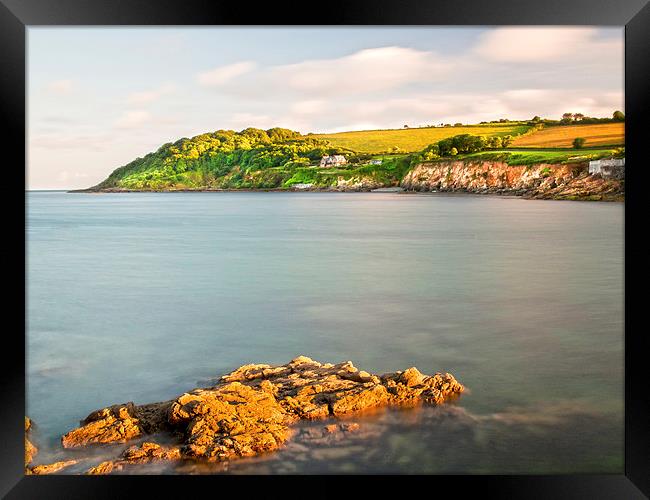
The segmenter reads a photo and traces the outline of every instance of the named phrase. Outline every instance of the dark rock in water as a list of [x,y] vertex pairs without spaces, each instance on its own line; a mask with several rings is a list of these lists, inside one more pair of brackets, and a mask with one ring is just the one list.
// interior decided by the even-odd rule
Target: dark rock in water
[[[424,375],[413,367],[407,370],[378,376],[359,370],[349,361],[337,364],[317,362],[301,355],[285,365],[273,366],[262,364],[245,365],[224,376],[212,387],[200,388],[183,394],[174,400],[138,406],[131,403],[111,406],[94,412],[81,422],[82,426],[62,436],[62,445],[67,448],[106,443],[120,443],[149,434],[164,432],[180,438],[176,446],[164,447],[154,443],[146,443],[127,449],[120,459],[104,462],[88,470],[87,474],[103,474],[122,469],[125,465],[163,460],[190,459],[220,461],[278,450],[294,433],[291,425],[301,419],[312,420],[355,413],[388,405],[411,405],[419,403],[441,404],[461,393],[465,389],[451,374]],[[325,431],[330,434],[343,430],[343,435],[358,429],[358,424],[345,424],[339,427],[334,424]]]

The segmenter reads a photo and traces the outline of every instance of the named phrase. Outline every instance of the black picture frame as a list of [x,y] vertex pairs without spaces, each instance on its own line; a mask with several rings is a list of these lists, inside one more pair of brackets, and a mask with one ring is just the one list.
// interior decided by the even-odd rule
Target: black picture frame
[[[646,0],[548,0],[542,2],[515,0],[390,1],[386,0],[329,1],[315,11],[302,4],[267,2],[259,5],[201,0],[0,0],[0,107],[5,126],[4,142],[13,158],[4,164],[3,221],[6,237],[2,250],[6,269],[15,271],[5,291],[25,289],[25,274],[20,272],[21,262],[25,265],[25,177],[15,166],[25,164],[26,126],[26,27],[40,25],[167,25],[326,25],[582,25],[625,26],[625,97],[627,166],[626,175],[625,234],[625,474],[541,476],[443,476],[411,478],[427,488],[439,493],[441,486],[452,487],[454,495],[478,487],[483,494],[505,498],[643,498],[650,494],[649,396],[645,357],[648,340],[640,321],[644,296],[640,289],[643,265],[640,240],[644,213],[641,207],[644,165],[642,155],[643,120],[649,116],[650,8]],[[170,496],[200,486],[219,491],[240,482],[234,477],[186,476],[24,476],[25,348],[18,332],[25,329],[25,293],[13,292],[4,303],[8,316],[16,319],[16,329],[6,326],[1,414],[0,494],[9,498],[114,498],[134,493],[133,487],[144,487],[152,497],[158,491]],[[313,496],[338,488],[333,482],[307,476],[246,477],[246,493],[263,487],[269,497],[282,490],[279,483],[290,483],[293,490]],[[384,488],[395,476],[374,476],[368,484]],[[17,337],[18,342],[8,349],[10,339]],[[312,489],[308,483],[321,486]]]

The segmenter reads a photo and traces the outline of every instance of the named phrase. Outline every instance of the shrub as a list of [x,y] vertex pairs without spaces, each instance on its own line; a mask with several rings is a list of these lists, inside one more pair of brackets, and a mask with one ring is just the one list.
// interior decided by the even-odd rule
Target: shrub
[[577,149],[579,149],[583,147],[585,143],[585,139],[580,137],[576,138],[575,138],[573,142],[573,147]]

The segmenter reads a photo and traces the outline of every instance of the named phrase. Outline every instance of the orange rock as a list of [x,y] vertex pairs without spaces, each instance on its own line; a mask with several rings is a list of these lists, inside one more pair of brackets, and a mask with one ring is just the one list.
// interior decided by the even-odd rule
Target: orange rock
[[[359,370],[349,361],[337,364],[323,364],[301,355],[285,365],[273,366],[262,364],[245,365],[226,375],[215,386],[190,391],[171,401],[138,406],[130,403],[108,407],[92,413],[82,422],[82,426],[64,435],[61,441],[65,447],[83,446],[94,443],[123,442],[142,435],[160,432],[171,432],[180,438],[179,446],[168,448],[149,442],[127,449],[119,460],[104,462],[89,470],[87,474],[103,474],[118,470],[128,464],[184,458],[218,461],[270,452],[282,446],[292,435],[291,424],[300,419],[317,419],[360,412],[367,409],[390,405],[405,405],[423,401],[437,405],[461,393],[465,388],[449,374],[424,375],[414,367],[401,372],[378,376]],[[360,428],[356,423],[326,425],[324,432],[331,434],[343,430],[349,433]]]
[[143,430],[140,426],[135,405],[131,402],[124,405],[116,405],[93,412],[82,421],[82,427],[69,432],[62,437],[62,445],[66,448],[82,446],[93,443],[104,443],[123,442],[143,434]]
[[51,474],[59,471],[65,468],[78,463],[80,461],[72,459],[74,460],[61,461],[50,464],[36,466],[31,468],[32,474],[38,475],[42,475]]
[[93,475],[108,474],[112,472],[115,468],[114,461],[105,461],[96,466],[89,469],[85,474]]
[[33,444],[29,438],[33,427],[32,420],[25,416],[25,439],[24,437],[25,454],[24,459],[26,468],[32,462],[34,457],[38,451],[37,447]]

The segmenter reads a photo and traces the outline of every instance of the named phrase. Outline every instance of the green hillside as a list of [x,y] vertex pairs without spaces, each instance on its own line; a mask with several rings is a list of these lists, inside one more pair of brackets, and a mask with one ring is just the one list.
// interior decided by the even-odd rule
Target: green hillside
[[[220,130],[162,145],[159,149],[118,168],[106,180],[88,190],[151,190],[155,191],[229,189],[287,189],[297,185],[309,185],[314,188],[346,187],[350,185],[369,187],[396,186],[413,165],[422,161],[438,161],[448,159],[476,159],[504,161],[512,165],[525,165],[543,162],[563,163],[619,155],[620,151],[605,147],[577,149],[563,148],[510,148],[511,144],[523,136],[530,137],[546,132],[544,126],[508,122],[481,125],[395,130],[377,130],[324,135],[305,135],[283,128],[264,130],[250,128],[240,131]],[[348,163],[331,168],[320,167],[319,162],[323,155],[343,154]],[[588,126],[581,126],[583,136],[588,136]]]
[[[249,128],[239,132],[221,130],[165,144],[156,151],[136,159],[112,172],[109,177],[90,190],[122,189],[127,190],[237,189],[264,189],[290,187],[295,184],[310,183],[323,187],[335,185],[339,179],[373,178],[382,183],[389,184],[397,183],[409,167],[409,159],[399,155],[392,155],[384,160],[381,165],[370,165],[371,156],[357,153],[333,146],[326,140],[303,136],[294,131],[278,128],[264,130]],[[349,163],[342,168],[318,168],[322,155],[344,154]]]
[[[341,180],[355,182],[361,180],[384,185],[397,185],[410,166],[413,158],[404,152],[420,151],[426,145],[468,130],[483,132],[485,137],[510,137],[512,132],[523,132],[527,128],[519,124],[492,124],[488,126],[455,127],[403,130],[382,130],[333,134],[333,138],[315,135],[304,136],[295,131],[279,128],[264,130],[249,128],[242,131],[220,130],[162,145],[158,150],[136,159],[112,172],[109,177],[90,190],[122,189],[127,190],[241,189],[257,189],[288,188],[295,184],[312,184],[316,187],[331,187]],[[320,168],[318,164],[321,156],[342,153],[348,161],[346,165],[335,168]],[[391,146],[386,154],[380,155],[383,145],[396,143],[403,145],[397,148]],[[381,164],[374,164],[370,161],[381,157]],[[347,143],[353,144],[357,149],[346,147]]]

